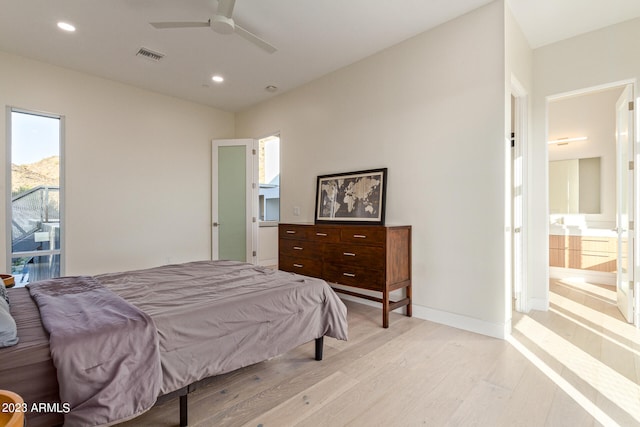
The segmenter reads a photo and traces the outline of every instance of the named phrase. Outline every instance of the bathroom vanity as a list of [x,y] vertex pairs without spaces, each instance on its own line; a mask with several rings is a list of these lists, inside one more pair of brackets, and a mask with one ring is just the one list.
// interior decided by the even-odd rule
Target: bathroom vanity
[[614,231],[605,229],[587,229],[568,227],[566,228],[550,229],[549,242],[549,267],[556,267],[612,273],[616,273],[618,260],[617,249],[617,236]]

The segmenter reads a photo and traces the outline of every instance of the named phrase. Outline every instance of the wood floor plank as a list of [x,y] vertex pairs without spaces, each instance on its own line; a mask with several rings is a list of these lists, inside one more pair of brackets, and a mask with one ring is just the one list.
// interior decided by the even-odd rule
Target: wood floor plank
[[265,427],[276,427],[284,425],[295,425],[303,419],[325,407],[330,402],[340,398],[357,384],[356,380],[340,372],[335,372],[275,407],[261,414],[252,420],[244,424],[244,427],[253,427],[259,425]]
[[[366,355],[340,369],[358,380],[358,384],[352,388],[348,396],[333,402],[322,412],[317,413],[301,422],[297,425],[312,427],[321,426],[344,425],[365,419],[364,414],[372,410],[371,402],[377,399],[383,400],[394,392],[394,384],[402,384],[411,383],[416,374],[409,368],[417,363],[427,365],[430,356],[442,350],[439,346],[426,346],[419,344],[422,338],[433,337],[433,332],[438,330],[439,326],[427,322],[423,322],[414,329],[391,340],[381,348],[382,354],[378,351]],[[382,406],[374,404],[376,415],[380,412],[378,408],[387,407],[386,403]],[[399,399],[403,399],[402,395],[394,394]]]
[[[553,283],[549,284],[553,309],[547,312],[513,313],[513,338],[518,345],[429,322],[392,313],[390,329],[380,328],[380,309],[347,300],[350,340],[346,342],[326,338],[324,361],[314,361],[314,343],[308,343],[276,358],[220,376],[190,395],[190,427],[252,426],[277,427],[466,426],[493,427],[532,426],[640,426],[640,334],[616,312],[610,287],[586,283]],[[176,400],[157,407],[120,427],[146,426],[165,427],[178,425],[178,405]],[[570,386],[565,391],[559,384],[560,379]],[[596,412],[590,412],[577,402],[585,404]]]
[[602,424],[596,422],[590,414],[581,407],[568,395],[558,388],[556,388],[545,424],[546,427],[565,427],[570,423],[573,425],[583,427],[598,427]]

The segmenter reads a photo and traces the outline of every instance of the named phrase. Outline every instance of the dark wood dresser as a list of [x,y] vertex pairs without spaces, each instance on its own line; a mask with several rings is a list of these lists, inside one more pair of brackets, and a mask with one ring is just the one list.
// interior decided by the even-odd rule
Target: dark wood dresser
[[[279,269],[323,279],[332,283],[381,293],[381,298],[360,292],[333,287],[336,292],[363,298],[381,303],[383,311],[383,328],[389,328],[389,312],[406,305],[406,316],[412,316],[411,296],[411,226],[391,226],[312,224],[293,224],[281,223],[279,227]],[[389,292],[405,288],[405,297],[395,301],[390,300]]]

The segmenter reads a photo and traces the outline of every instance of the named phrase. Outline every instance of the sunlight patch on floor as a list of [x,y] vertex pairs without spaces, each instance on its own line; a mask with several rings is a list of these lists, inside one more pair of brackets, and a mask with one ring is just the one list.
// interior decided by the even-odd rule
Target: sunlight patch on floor
[[[640,406],[638,402],[640,395],[640,386],[636,384],[602,362],[586,353],[551,330],[527,316],[523,316],[516,324],[514,328],[533,342],[552,357],[561,363],[597,391],[626,412],[640,423]],[[596,414],[591,413],[590,407],[583,405],[574,395],[570,394],[573,398],[602,423]]]
[[608,341],[614,344],[619,346],[626,351],[633,353],[640,356],[640,351],[630,347],[623,343],[618,340],[616,340],[584,323],[557,310],[550,308],[549,311],[570,321],[575,323],[579,326],[592,333],[599,336],[604,340]]
[[599,295],[608,299],[615,303],[616,295],[616,291],[615,287],[611,286],[606,286],[595,284],[588,282],[583,278],[569,278],[565,279],[559,280],[555,282],[561,284],[566,284],[575,286],[593,294]]
[[629,340],[639,342],[640,336],[640,332],[632,325],[616,319],[612,319],[610,316],[599,311],[576,302],[573,300],[552,292],[550,295],[550,303],[566,310],[595,324],[600,326],[617,335]]
[[607,427],[614,427],[619,425],[595,404],[558,373],[550,367],[523,344],[511,335],[506,340],[553,382],[601,424]]

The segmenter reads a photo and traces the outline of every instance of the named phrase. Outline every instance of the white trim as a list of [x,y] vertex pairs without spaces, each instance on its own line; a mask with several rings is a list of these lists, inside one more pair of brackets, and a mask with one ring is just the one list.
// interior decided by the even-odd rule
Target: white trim
[[[60,220],[60,248],[58,249],[43,251],[39,251],[35,254],[46,256],[59,255],[60,276],[64,276],[66,271],[66,258],[65,254],[66,244],[66,222],[65,157],[65,136],[66,128],[65,124],[66,120],[64,115],[41,111],[21,108],[12,106],[6,106],[6,162],[10,164],[12,157],[11,147],[12,143],[12,113],[14,112],[59,120],[59,185],[59,194],[60,204],[59,208]],[[6,217],[5,229],[6,251],[5,267],[4,271],[11,271],[11,267],[13,255],[12,248],[12,203],[11,190],[12,186],[11,179],[11,167],[6,167],[5,179],[6,187],[6,191],[5,195],[6,201],[5,207]],[[23,253],[15,253],[19,255],[23,255]]]
[[[521,183],[521,203],[520,207],[521,211],[520,247],[521,257],[519,269],[519,280],[516,280],[516,311],[525,313],[529,312],[531,308],[529,304],[528,267],[528,241],[529,229],[528,214],[530,205],[528,188],[529,180],[528,174],[529,150],[529,95],[523,85],[512,74],[511,79],[511,93],[515,99],[515,117],[513,118],[516,138],[515,145],[521,157],[519,178]],[[508,312],[511,312],[511,298],[507,298]],[[517,267],[514,271],[518,272]]]
[[6,135],[5,139],[6,143],[5,149],[5,174],[4,181],[6,190],[4,195],[5,199],[5,258],[3,271],[11,272],[12,244],[11,246],[12,233],[11,220],[12,216],[11,187],[11,167],[6,167],[11,161],[11,145],[12,123],[11,117],[12,107],[8,106],[6,108]]
[[574,279],[578,278],[590,282],[605,285],[616,286],[616,274],[612,273],[588,270],[576,269],[557,267],[549,267],[549,273],[550,279],[562,280],[563,279]]
[[277,258],[273,258],[273,259],[260,260],[259,263],[259,265],[267,267],[269,267],[278,265],[278,260]]
[[[583,88],[571,91],[558,93],[559,94],[550,95],[546,97],[547,101],[556,101],[561,99],[584,95],[591,93],[610,89],[618,87],[622,87],[631,84],[635,85],[636,79],[625,79],[619,81]],[[549,140],[546,137],[545,140]],[[548,134],[548,128],[547,131]]]
[[[503,324],[487,322],[466,316],[450,313],[415,304],[412,304],[412,313],[413,317],[476,333],[496,338],[504,339],[511,334],[511,318],[509,317]],[[369,306],[381,309],[381,303],[379,303],[365,299],[338,293],[339,297],[345,300],[352,301]],[[392,312],[405,313],[403,306]]]
[[[548,311],[549,307],[549,298],[547,297],[546,299],[542,298],[533,298],[529,299],[528,304],[531,310],[544,311]],[[547,289],[548,291],[548,287],[547,285]]]
[[511,318],[507,319],[504,324],[488,322],[462,315],[442,311],[414,304],[413,305],[413,316],[422,319],[452,327],[501,339],[505,339],[510,334],[511,328]]
[[[211,160],[211,220],[210,224],[211,228],[211,258],[215,260],[219,258],[219,248],[216,242],[213,223],[218,221],[217,216],[218,189],[214,182],[217,184],[217,179],[214,179],[218,162],[218,152],[217,147],[224,146],[244,146],[246,150],[245,154],[246,182],[248,188],[245,194],[246,200],[245,214],[246,234],[246,261],[255,265],[257,261],[258,241],[258,201],[257,168],[258,164],[257,159],[257,155],[252,154],[252,150],[257,150],[257,140],[253,139],[216,139],[212,141]],[[255,223],[252,218],[256,219]],[[256,255],[252,255],[255,251]]]

